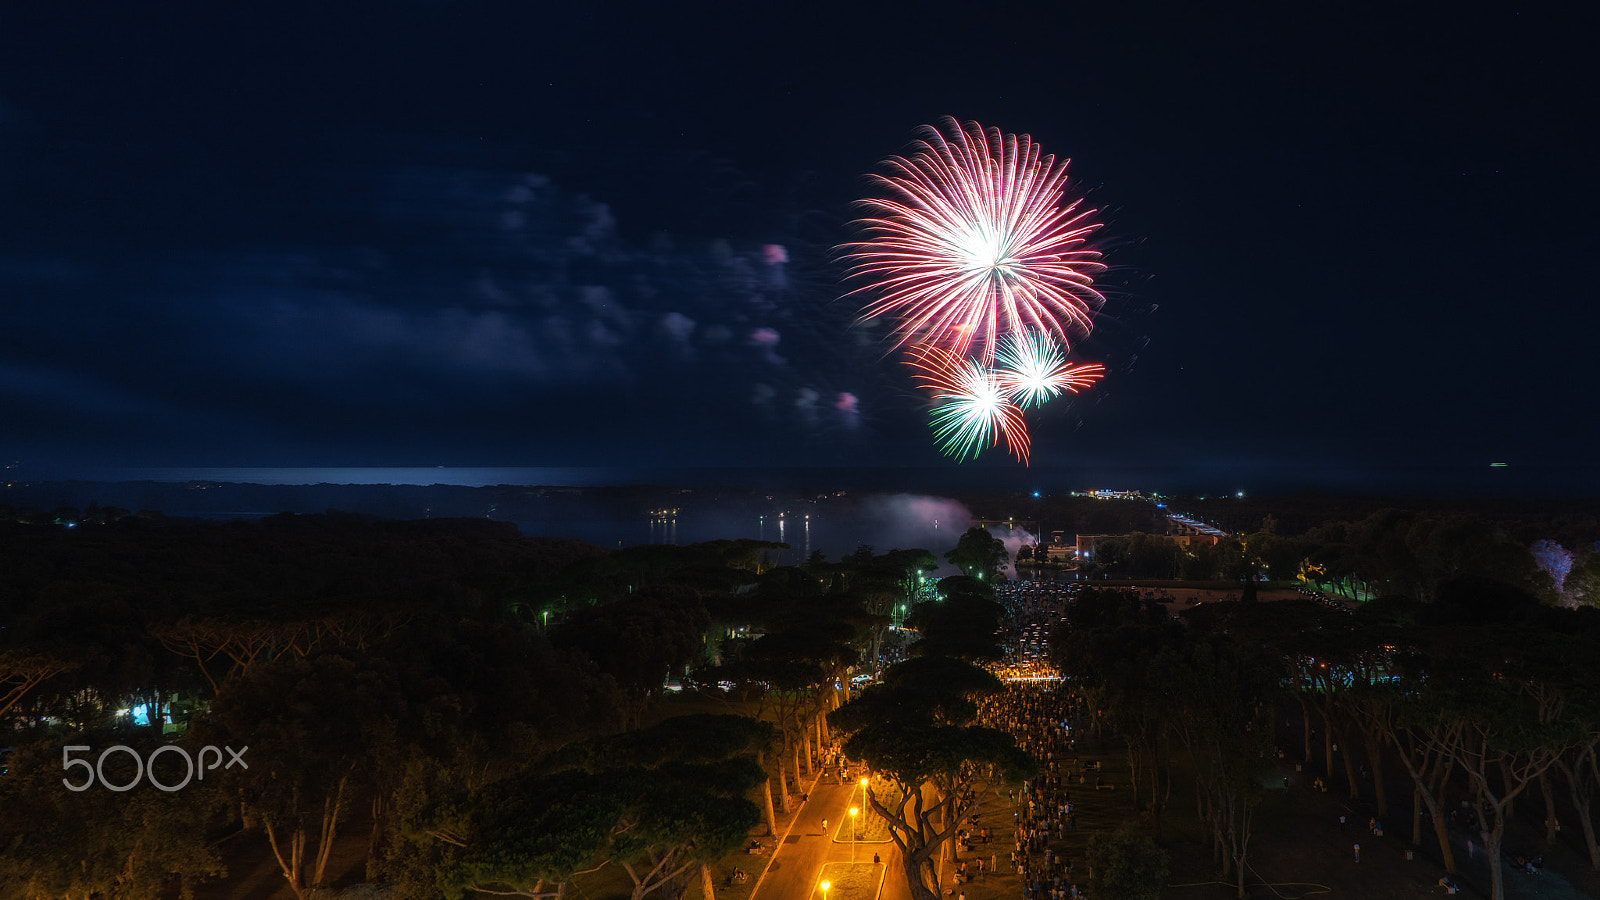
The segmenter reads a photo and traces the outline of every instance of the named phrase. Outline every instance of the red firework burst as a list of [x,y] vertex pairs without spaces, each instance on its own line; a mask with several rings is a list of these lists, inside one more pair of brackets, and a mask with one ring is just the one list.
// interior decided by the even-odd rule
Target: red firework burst
[[858,222],[864,239],[844,246],[850,276],[868,282],[857,291],[874,291],[878,296],[863,309],[862,319],[892,316],[897,347],[913,343],[937,344],[963,357],[975,346],[982,364],[991,364],[999,336],[1031,327],[1067,340],[1092,330],[1091,315],[1105,299],[1092,286],[1092,276],[1105,268],[1098,252],[1083,245],[1098,225],[1076,200],[1064,203],[1068,161],[1042,154],[1032,139],[946,118],[944,131],[929,126],[911,154],[886,160],[890,174],[872,177],[893,196],[860,201],[871,214]]

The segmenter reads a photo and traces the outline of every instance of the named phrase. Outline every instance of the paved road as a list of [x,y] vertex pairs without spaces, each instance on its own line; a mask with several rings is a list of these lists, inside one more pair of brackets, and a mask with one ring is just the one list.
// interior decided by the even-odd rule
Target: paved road
[[[890,874],[898,873],[898,852],[892,843],[856,844],[834,841],[841,828],[848,829],[848,810],[852,804],[861,807],[859,789],[853,781],[841,784],[832,774],[815,778],[809,789],[809,800],[804,803],[788,832],[780,836],[780,843],[766,871],[760,877],[750,900],[823,900],[819,885],[824,864],[830,862],[851,862],[853,846],[855,862],[870,862],[874,852],[879,853]],[[881,900],[909,900],[909,890],[901,878],[885,878]],[[829,824],[827,833],[822,829],[824,819]]]
[[[848,825],[850,805],[862,806],[862,800],[854,780],[841,784],[834,775],[825,775],[811,782],[808,801],[802,806],[789,831],[783,835],[769,866],[759,878],[749,900],[825,900],[819,888],[824,865],[828,863],[870,863],[875,852],[882,860],[876,868],[875,880],[881,887],[876,900],[911,900],[910,890],[903,873],[899,850],[892,841],[854,844],[833,839]],[[946,859],[941,868],[942,886],[947,889],[954,885],[955,861]],[[829,830],[824,835],[822,823],[826,818]],[[848,900],[873,900],[871,895]],[[831,900],[847,900],[842,896],[834,894]]]

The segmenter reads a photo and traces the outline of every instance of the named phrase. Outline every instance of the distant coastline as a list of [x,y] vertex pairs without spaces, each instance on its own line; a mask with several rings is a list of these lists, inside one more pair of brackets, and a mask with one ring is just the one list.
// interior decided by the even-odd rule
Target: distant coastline
[[1266,464],[1248,460],[1194,461],[1182,467],[1133,465],[1034,466],[984,465],[924,467],[803,467],[365,466],[143,467],[22,465],[7,470],[8,479],[20,482],[122,482],[251,484],[272,486],[367,485],[484,487],[505,486],[599,487],[671,486],[695,488],[721,487],[810,492],[842,490],[930,493],[1061,493],[1099,488],[1139,489],[1172,495],[1301,494],[1447,499],[1453,498],[1556,499],[1600,498],[1600,465],[1564,466],[1465,464],[1444,465]]

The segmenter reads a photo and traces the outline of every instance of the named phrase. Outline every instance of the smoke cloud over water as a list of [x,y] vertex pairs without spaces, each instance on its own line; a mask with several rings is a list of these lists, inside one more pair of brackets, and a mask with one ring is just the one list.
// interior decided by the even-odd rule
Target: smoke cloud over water
[[[1037,545],[1039,541],[1037,536],[1021,528],[998,529],[994,527],[987,527],[989,533],[1003,542],[1010,560],[1015,560],[1019,550],[1023,545],[1032,546]],[[1009,576],[1015,577],[1014,567],[1008,562],[1005,570]]]
[[879,553],[894,549],[923,548],[941,558],[945,552],[953,548],[962,533],[971,526],[973,515],[963,504],[951,499],[912,494],[883,494],[864,497],[851,524],[863,536],[857,544],[869,544]]

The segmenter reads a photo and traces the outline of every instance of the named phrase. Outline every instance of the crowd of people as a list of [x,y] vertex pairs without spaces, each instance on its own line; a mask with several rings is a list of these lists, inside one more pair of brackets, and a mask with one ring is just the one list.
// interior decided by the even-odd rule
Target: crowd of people
[[1063,620],[1077,586],[1049,581],[1008,582],[997,588],[997,599],[1005,608],[1006,631],[1001,638],[1009,653],[1001,673],[1011,678],[1008,690],[983,701],[979,714],[985,725],[1008,731],[1041,766],[1036,776],[1008,793],[1014,830],[1010,862],[1020,881],[1024,900],[1074,900],[1083,896],[1078,880],[1083,874],[1057,844],[1077,829],[1077,805],[1070,788],[1082,783],[1088,769],[1080,765],[1075,734],[1089,713],[1075,696],[1060,690],[1048,665],[1048,638],[1055,626]]
[[1077,829],[1077,807],[1070,789],[1076,782],[1071,773],[1079,765],[1073,729],[1085,711],[1068,693],[1056,690],[1056,682],[1014,682],[1006,692],[987,699],[979,709],[984,724],[1007,730],[1016,737],[1019,746],[1038,759],[1040,768],[1035,777],[1007,794],[1013,802],[1014,838],[1010,861],[1023,886],[1025,900],[1058,900],[1081,897],[1073,862],[1053,844]]

